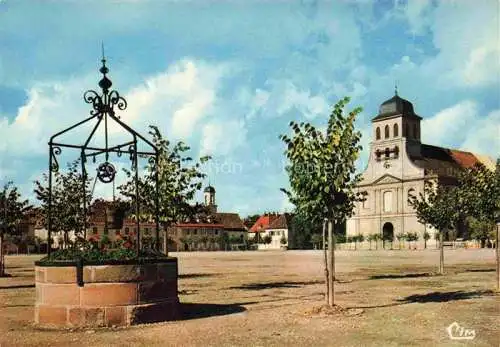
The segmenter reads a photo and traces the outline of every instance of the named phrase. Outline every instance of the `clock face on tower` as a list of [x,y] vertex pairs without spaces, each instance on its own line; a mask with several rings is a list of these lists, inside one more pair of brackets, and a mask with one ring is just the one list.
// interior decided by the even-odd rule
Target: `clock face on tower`
[[383,168],[389,169],[391,167],[391,163],[390,165],[389,161],[385,161],[383,165],[385,167]]

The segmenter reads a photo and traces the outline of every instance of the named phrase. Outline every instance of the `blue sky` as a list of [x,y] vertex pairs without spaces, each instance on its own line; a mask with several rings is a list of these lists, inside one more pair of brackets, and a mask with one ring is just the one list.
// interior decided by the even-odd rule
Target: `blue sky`
[[[319,1],[200,1],[119,0],[79,1],[73,0],[57,1],[0,0],[0,182],[12,180],[32,199],[32,182],[47,170],[47,141],[51,134],[86,117],[90,109],[81,96],[85,90],[97,87],[101,42],[104,41],[112,85],[127,99],[129,107],[120,114],[123,120],[145,134],[149,124],[155,124],[172,140],[185,140],[192,148],[193,155],[210,154],[215,158],[205,169],[217,191],[218,210],[239,212],[242,216],[265,211],[282,211],[292,208],[278,188],[287,186],[280,134],[286,132],[289,120],[307,120],[319,126],[325,125],[331,105],[344,96],[352,96],[350,107],[361,106],[365,109],[356,123],[363,134],[364,150],[358,164],[360,171],[366,166],[371,121],[383,101],[393,96],[396,81],[401,96],[413,102],[416,112],[424,118],[422,129],[423,142],[473,151],[496,157],[500,152],[500,105],[499,4],[498,0],[414,1],[327,0]],[[110,195],[110,186],[96,186],[96,194]],[[72,158],[65,152],[60,164]],[[119,168],[127,164],[118,161]]]

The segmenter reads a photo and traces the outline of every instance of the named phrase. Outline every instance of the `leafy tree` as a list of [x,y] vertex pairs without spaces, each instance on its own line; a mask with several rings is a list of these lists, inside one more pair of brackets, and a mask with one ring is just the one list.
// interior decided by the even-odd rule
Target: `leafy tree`
[[367,239],[369,242],[369,250],[372,250],[372,243],[375,239],[375,234],[369,234],[367,238]]
[[[500,156],[497,160],[495,170],[490,170],[482,164],[478,164],[471,168],[467,168],[461,178],[461,182],[460,197],[465,203],[467,215],[471,216],[480,222],[485,224],[490,223],[500,223]],[[499,228],[497,225],[496,232],[496,239],[495,244],[496,250],[497,290],[500,290],[500,262],[499,239]]]
[[361,133],[355,130],[355,118],[361,112],[361,108],[356,108],[345,115],[344,110],[350,98],[344,98],[336,104],[329,118],[326,131],[319,130],[309,123],[290,122],[292,136],[282,135],[280,137],[287,147],[285,155],[289,162],[286,168],[289,178],[290,190],[282,189],[291,203],[295,205],[296,212],[316,223],[322,223],[325,218],[328,222],[328,269],[324,269],[328,277],[326,298],[328,305],[334,306],[334,253],[335,243],[333,231],[352,215],[355,202],[363,199],[361,193],[355,192],[356,186],[360,181],[360,175],[355,175],[355,163],[359,155],[361,148],[359,144]]
[[272,237],[269,235],[265,235],[263,238],[264,245],[265,244],[270,244],[272,241]]
[[406,240],[408,241],[409,245],[409,249],[411,249],[411,242],[413,242],[418,241],[419,237],[417,233],[415,232],[408,232],[406,235]]
[[[141,209],[139,216],[134,216],[142,221],[150,221],[154,219],[156,208],[156,175],[158,175],[158,194],[160,222],[165,232],[176,222],[190,218],[198,213],[203,212],[204,206],[197,204],[193,205],[189,204],[193,199],[196,192],[202,188],[203,180],[206,176],[201,170],[201,165],[207,162],[211,157],[203,156],[196,162],[185,153],[191,149],[183,141],[179,142],[172,147],[170,141],[164,138],[157,126],[150,126],[150,133],[152,141],[157,148],[159,153],[158,164],[154,158],[150,158],[145,168],[147,173],[139,179],[139,197]],[[118,188],[121,194],[135,202],[135,192],[134,173],[128,170],[124,170],[129,180]],[[168,238],[164,238],[164,250],[167,255],[169,249],[165,243]],[[159,249],[159,245],[155,246]]]
[[440,254],[439,273],[444,275],[444,259],[443,236],[444,232],[453,228],[456,224],[464,210],[464,207],[457,187],[445,186],[427,180],[424,185],[424,193],[420,193],[418,198],[413,196],[409,201],[410,205],[415,209],[419,222],[423,224],[429,224],[435,228],[439,233]]
[[31,208],[27,200],[22,200],[21,195],[18,190],[18,188],[11,182],[4,185],[2,190],[0,190],[0,277],[5,276],[5,271],[4,246],[3,242],[6,235],[19,235],[20,231],[19,226],[20,222],[24,219],[24,217]]
[[346,241],[349,245],[349,249],[351,249],[351,245],[353,241],[354,243],[355,236],[347,236],[346,239]]
[[229,245],[230,241],[229,236],[227,232],[222,232],[220,236],[218,238],[218,242],[221,248],[227,250],[227,246]]
[[404,244],[404,242],[406,238],[406,234],[401,232],[400,232],[396,234],[396,237],[399,243],[399,249],[403,248],[402,247],[402,241]]
[[427,242],[431,237],[431,236],[426,230],[423,235],[424,241],[424,249],[428,248],[427,247]]
[[280,244],[282,245],[286,245],[287,243],[288,242],[286,237],[285,236],[281,236],[283,237],[280,239]]
[[360,234],[353,236],[353,240],[355,244],[355,250],[357,249],[357,245],[358,243],[362,243],[363,242],[365,238],[363,234]]
[[481,243],[481,247],[485,247],[485,244],[487,240],[495,239],[494,233],[495,227],[495,221],[488,220],[483,218],[479,219],[472,217],[467,218],[467,223],[471,231],[471,238],[475,239]]
[[252,214],[254,215],[250,215],[244,218],[243,221],[244,225],[248,228],[250,228],[253,226],[260,216],[259,214]]
[[[85,236],[86,224],[83,220],[83,200],[85,197],[88,207],[91,200],[91,192],[90,188],[91,180],[87,177],[84,178],[80,168],[80,160],[76,160],[68,164],[68,170],[65,172],[54,172],[52,180],[51,218],[52,222],[52,232],[57,232],[62,231],[64,235],[62,244],[65,248],[68,244],[69,240],[68,234],[72,230],[76,235]],[[35,187],[34,191],[37,199],[41,202],[42,215],[44,216],[43,222],[46,229],[48,229],[48,215],[49,197],[48,174],[43,174],[42,181],[34,181]],[[82,188],[82,183],[85,183],[85,193]]]
[[376,248],[377,251],[378,249],[378,244],[379,242],[382,238],[380,234],[379,233],[375,233],[377,234],[374,234],[374,240]]
[[311,241],[315,249],[321,247],[322,239],[322,235],[318,233],[315,233],[311,235]]
[[299,214],[297,214],[292,217],[291,224],[292,234],[294,238],[293,241],[294,247],[298,249],[302,249],[309,248],[312,242],[312,235],[321,233],[321,223],[314,223],[306,217]]

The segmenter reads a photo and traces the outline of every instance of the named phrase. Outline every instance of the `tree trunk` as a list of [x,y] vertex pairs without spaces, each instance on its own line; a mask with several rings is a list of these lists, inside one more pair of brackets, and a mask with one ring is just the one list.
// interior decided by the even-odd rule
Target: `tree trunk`
[[443,275],[444,273],[444,255],[443,238],[443,234],[442,230],[439,234],[439,239],[440,255],[439,274]]
[[334,245],[334,238],[332,222],[330,219],[328,222],[328,248],[329,262],[328,266],[329,282],[329,301],[328,303],[330,307],[334,307],[334,288],[335,270]]
[[4,255],[3,248],[4,250],[3,239],[3,233],[0,233],[0,277],[2,277],[5,275],[4,268],[4,264],[5,258],[4,260]]
[[497,223],[496,228],[496,241],[495,245],[496,249],[496,265],[497,283],[497,291],[500,291],[500,260],[499,241],[499,235],[500,223]]
[[329,280],[328,263],[327,259],[326,240],[326,221],[324,221],[323,224],[323,256],[324,254],[323,260],[324,266],[325,282],[326,286],[325,295],[325,301],[327,305],[329,302],[329,292],[330,294],[329,287]]
[[168,235],[167,230],[165,227],[163,242],[164,251],[165,255],[169,256],[168,255]]

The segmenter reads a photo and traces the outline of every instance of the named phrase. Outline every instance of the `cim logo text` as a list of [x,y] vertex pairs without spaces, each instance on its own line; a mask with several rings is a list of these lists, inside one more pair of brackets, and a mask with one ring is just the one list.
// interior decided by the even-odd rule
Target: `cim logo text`
[[468,329],[461,326],[456,322],[454,322],[448,326],[447,331],[450,339],[455,340],[470,340],[474,339],[476,335],[475,330],[471,329]]

